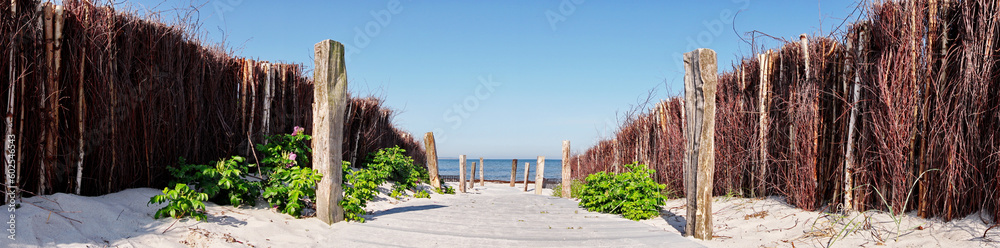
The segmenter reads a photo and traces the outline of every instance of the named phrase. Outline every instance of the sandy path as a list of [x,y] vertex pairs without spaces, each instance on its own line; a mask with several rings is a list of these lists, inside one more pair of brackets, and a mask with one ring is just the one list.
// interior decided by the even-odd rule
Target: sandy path
[[[575,201],[522,192],[523,185],[514,188],[500,184],[487,184],[487,186],[477,186],[468,194],[460,194],[449,197],[436,197],[429,200],[421,199],[401,203],[394,208],[374,213],[366,224],[352,224],[334,233],[334,239],[347,242],[348,246],[369,246],[402,245],[420,247],[454,247],[474,245],[498,246],[547,247],[703,247],[685,238],[649,225],[612,215],[589,212],[578,207]],[[374,239],[370,237],[396,237],[396,241]]]
[[[207,203],[209,219],[203,222],[189,220],[151,219],[158,206],[145,204],[149,198],[161,191],[147,188],[131,189],[116,193],[94,197],[61,194],[23,199],[29,203],[17,210],[17,234],[15,242],[4,238],[0,247],[467,247],[471,245],[493,247],[703,247],[696,243],[664,228],[624,219],[618,216],[589,212],[579,208],[575,201],[550,197],[551,190],[546,189],[543,196],[521,191],[523,185],[512,188],[504,184],[489,183],[485,186],[477,186],[467,194],[445,195],[432,194],[432,199],[406,199],[402,201],[388,198],[383,194],[367,208],[371,212],[366,223],[348,222],[327,225],[314,218],[296,219],[267,208],[263,201],[256,207],[235,208]],[[48,209],[75,220],[69,220],[51,213]]]

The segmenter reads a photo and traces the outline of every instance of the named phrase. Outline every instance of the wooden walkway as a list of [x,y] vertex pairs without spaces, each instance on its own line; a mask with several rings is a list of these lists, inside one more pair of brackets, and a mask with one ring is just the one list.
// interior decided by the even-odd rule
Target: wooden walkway
[[397,207],[372,214],[368,222],[339,226],[333,235],[338,244],[347,247],[467,247],[471,246],[504,247],[704,247],[687,238],[652,226],[613,215],[589,212],[577,206],[575,201],[521,191],[523,184],[513,188],[504,185],[492,184],[484,186],[476,186],[470,193],[451,196],[434,196],[429,200],[420,199],[402,203]]

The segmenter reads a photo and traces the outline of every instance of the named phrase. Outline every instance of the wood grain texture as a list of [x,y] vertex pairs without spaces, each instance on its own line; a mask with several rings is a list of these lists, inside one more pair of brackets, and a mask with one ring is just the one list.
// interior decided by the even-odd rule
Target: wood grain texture
[[715,146],[714,142],[717,78],[717,68],[716,55],[713,50],[701,48],[685,54],[684,58],[685,70],[685,107],[687,113],[685,135],[687,140],[684,169],[685,191],[687,198],[687,224],[685,230],[685,235],[692,235],[696,238],[706,240],[712,240],[712,186],[715,163],[714,154]]
[[313,121],[313,131],[312,146],[313,152],[312,167],[324,176],[317,184],[317,218],[329,225],[344,220],[344,210],[338,203],[343,199],[342,178],[342,153],[344,118],[347,96],[347,83],[346,68],[344,58],[344,47],[341,43],[331,40],[325,40],[315,44],[315,55]]

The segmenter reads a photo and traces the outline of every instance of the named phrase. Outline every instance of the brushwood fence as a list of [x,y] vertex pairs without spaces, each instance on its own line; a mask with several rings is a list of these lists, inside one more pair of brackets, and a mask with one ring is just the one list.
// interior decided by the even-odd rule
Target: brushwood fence
[[[0,41],[5,45],[0,53],[0,90],[5,98],[1,105],[6,112],[5,130],[14,136],[13,155],[18,189],[36,193],[71,192],[87,195],[103,194],[135,187],[162,187],[168,178],[165,168],[184,156],[191,163],[203,163],[231,155],[254,157],[254,144],[263,143],[266,135],[291,132],[297,124],[311,131],[312,80],[304,74],[303,65],[273,63],[232,56],[222,46],[205,46],[183,26],[165,24],[116,11],[114,6],[97,6],[88,1],[66,0],[61,7],[35,0],[0,1]],[[344,156],[353,162],[380,148],[399,145],[418,161],[423,161],[423,149],[410,135],[391,126],[392,113],[375,98],[352,98],[345,129]]]
[[[939,217],[949,220],[981,211],[1000,221],[1000,62],[1000,15],[999,2],[982,0],[954,1],[914,0],[877,3],[869,5],[861,21],[851,24],[841,37],[817,37],[786,42],[782,47],[734,63],[731,70],[720,75],[717,102],[715,195],[732,193],[748,196],[782,195],[787,202],[803,209],[871,209],[916,211],[922,217]],[[657,170],[656,180],[667,185],[675,194],[682,195],[681,163],[683,159],[682,104],[681,99],[671,98],[660,103],[653,109],[626,120],[612,139],[603,141],[572,159],[575,179],[599,171],[615,171],[621,163],[642,162]]]

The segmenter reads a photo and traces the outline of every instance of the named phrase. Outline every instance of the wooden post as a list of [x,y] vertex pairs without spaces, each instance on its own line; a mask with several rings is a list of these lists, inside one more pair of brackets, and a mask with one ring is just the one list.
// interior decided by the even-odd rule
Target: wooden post
[[312,167],[324,176],[317,184],[317,208],[316,217],[325,223],[332,224],[344,220],[344,210],[339,204],[343,197],[342,180],[342,154],[344,115],[347,98],[347,89],[348,85],[344,55],[344,47],[341,43],[331,40],[324,40],[314,45],[315,52],[313,122],[312,150],[313,148]]
[[[854,80],[852,83],[851,100],[851,107],[848,128],[848,133],[847,142],[845,150],[844,173],[844,209],[848,211],[854,210],[853,203],[853,168],[855,163],[854,152],[856,123],[859,112],[857,105],[860,101],[860,72],[859,68],[854,70]],[[860,58],[856,58],[855,63],[859,65],[866,62],[862,54],[865,46],[865,32],[863,28],[859,33],[858,41],[857,54]],[[848,43],[849,50],[851,43]]]
[[685,230],[685,235],[693,235],[696,239],[711,240],[712,236],[712,182],[714,174],[714,147],[717,76],[716,53],[710,49],[700,48],[684,55],[685,75],[685,107],[687,113],[685,135],[687,141],[686,146],[684,169],[684,178],[685,192],[687,199],[687,224]]
[[462,194],[467,192],[466,187],[466,155],[460,155],[459,158],[460,167],[459,190]]
[[544,177],[545,157],[543,156],[538,156],[537,160],[535,180],[535,193],[536,195],[540,195],[542,194],[542,190],[544,187]]
[[772,54],[770,50],[763,54],[758,55],[759,69],[758,101],[759,121],[758,137],[759,145],[759,159],[756,189],[754,193],[756,197],[763,197],[766,193],[766,178],[768,154],[768,126],[770,122],[768,116],[770,99],[770,86],[769,79],[771,67],[771,63],[770,58]]
[[[77,113],[78,131],[79,135],[78,144],[78,155],[76,177],[75,194],[79,195],[81,194],[82,182],[83,164],[85,156],[85,106],[84,81],[86,58],[86,46],[82,46],[80,53],[80,61],[77,93],[78,100]],[[87,11],[85,11],[80,14],[82,14],[84,29],[85,29],[88,22]],[[10,112],[11,116],[14,113]]]
[[441,185],[438,167],[438,160],[436,152],[436,146],[434,138],[433,132],[427,132],[424,139],[426,152],[426,162],[428,170],[430,185],[436,189],[441,190]]
[[510,182],[509,186],[511,187],[515,187],[516,173],[517,168],[517,164],[518,160],[513,158],[512,163],[510,177]]
[[529,162],[525,162],[525,170],[523,184],[524,182],[524,191],[525,193],[528,189],[528,181],[530,170],[530,164]]
[[485,168],[484,158],[482,157],[480,157],[479,164],[479,170],[480,186],[484,186],[484,166]]
[[469,187],[470,189],[474,188],[475,184],[476,170],[477,165],[476,162],[472,162],[470,170],[470,174],[471,176],[468,181],[469,183]]
[[570,140],[564,140],[562,144],[562,188],[562,194],[563,198],[571,198],[571,193],[572,173],[571,175],[572,169],[570,165]]

